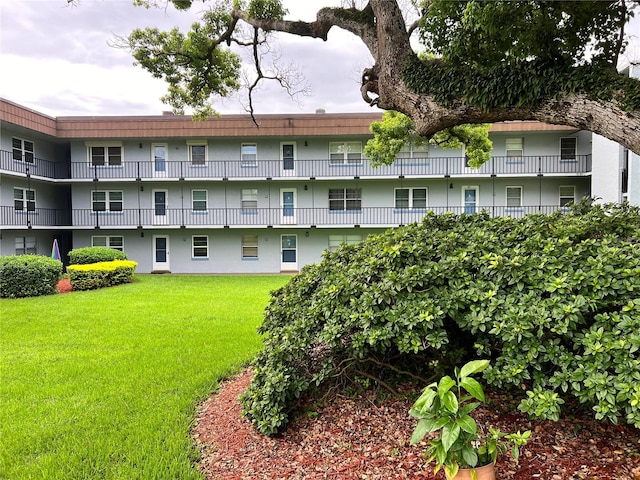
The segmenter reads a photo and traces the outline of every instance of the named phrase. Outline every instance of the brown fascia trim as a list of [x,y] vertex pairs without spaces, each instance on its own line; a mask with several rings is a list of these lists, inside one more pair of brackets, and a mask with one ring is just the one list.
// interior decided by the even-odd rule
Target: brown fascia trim
[[37,132],[54,137],[57,137],[57,130],[56,119],[36,111],[17,104],[0,97],[0,120],[9,123]]
[[383,113],[356,113],[334,114],[321,113],[311,114],[273,114],[256,116],[257,127],[248,115],[224,115],[203,121],[193,120],[191,116],[166,115],[158,116],[79,117],[57,117],[58,137],[67,139],[106,138],[196,138],[219,137],[239,137],[308,136],[365,135],[370,134],[369,127],[372,122],[381,119]]
[[[382,119],[382,112],[366,113],[269,114],[256,116],[259,127],[256,126],[248,115],[224,115],[203,121],[193,120],[191,116],[165,114],[156,116],[73,116],[53,118],[4,99],[0,98],[0,120],[61,139],[70,139],[183,138],[231,137],[271,137],[369,135],[371,122]],[[545,124],[535,121],[511,121],[492,124],[491,132],[578,131],[572,127]]]

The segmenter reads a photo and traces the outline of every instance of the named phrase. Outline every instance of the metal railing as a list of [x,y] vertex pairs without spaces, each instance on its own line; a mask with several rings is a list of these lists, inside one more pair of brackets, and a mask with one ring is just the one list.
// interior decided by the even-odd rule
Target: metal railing
[[27,161],[14,159],[12,151],[0,150],[0,171],[6,171],[21,174],[53,179],[69,179],[71,174],[69,164],[62,163],[58,163],[36,157],[31,161]]
[[427,212],[432,211],[437,214],[448,212],[459,214],[485,211],[492,217],[502,216],[519,217],[533,213],[552,213],[562,208],[556,205],[509,207],[499,206],[480,206],[473,209],[462,206],[440,206],[423,209],[399,209],[392,207],[364,207],[359,210],[330,210],[326,208],[261,208],[253,209],[231,208],[212,208],[196,211],[186,208],[166,209],[160,212],[153,209],[125,209],[121,211],[94,211],[90,209],[74,209],[70,212],[65,210],[38,209],[34,212],[17,212],[11,207],[1,207],[0,214],[1,226],[62,226],[82,228],[143,228],[214,227],[273,227],[338,226],[385,227],[402,225],[421,221]]
[[27,228],[37,226],[41,227],[62,226],[71,226],[71,211],[64,209],[38,208],[34,210],[17,210],[12,206],[0,206],[0,226],[23,226]]
[[434,157],[414,159],[399,159],[390,166],[373,167],[367,158],[358,163],[333,164],[328,158],[312,160],[296,160],[291,168],[286,168],[282,160],[260,160],[253,162],[243,162],[239,160],[221,160],[209,161],[202,165],[195,165],[187,161],[123,161],[121,165],[105,166],[92,165],[86,162],[56,163],[36,158],[33,162],[14,160],[10,151],[0,151],[0,170],[34,175],[55,179],[106,180],[206,179],[288,179],[406,177],[427,177],[511,175],[585,174],[591,172],[591,155],[577,155],[571,159],[563,158],[558,155],[541,156],[508,157],[494,156],[478,169],[468,167],[465,157]]

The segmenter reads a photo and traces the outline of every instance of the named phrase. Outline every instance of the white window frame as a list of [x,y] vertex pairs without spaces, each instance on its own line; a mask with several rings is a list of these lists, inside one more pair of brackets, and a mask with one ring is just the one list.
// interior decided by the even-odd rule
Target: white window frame
[[[187,151],[188,161],[191,167],[201,167],[207,165],[209,160],[208,157],[208,142],[205,140],[187,140]],[[194,147],[204,147],[204,157],[201,161],[199,152],[198,154],[197,163],[193,161],[196,157],[193,151]]]
[[[12,156],[13,160],[17,161],[21,161],[27,163],[34,163],[35,156],[34,151],[34,143],[33,141],[18,137],[12,137]],[[19,145],[15,144],[19,141]]]
[[91,246],[94,247],[98,246],[110,248],[124,252],[124,236],[114,235],[97,235],[91,237]]
[[37,254],[37,237],[33,236],[27,236],[23,237],[15,237],[15,255]]
[[257,210],[258,206],[258,188],[242,188],[241,191],[241,209],[245,211],[248,210],[253,211]]
[[257,260],[259,253],[259,242],[257,234],[246,234],[242,235],[241,242],[241,256],[243,260]]
[[329,161],[330,165],[358,165],[363,163],[363,149],[361,141],[338,141],[329,143]]
[[[362,209],[362,188],[330,188],[328,193],[329,211],[332,212],[360,212]],[[348,208],[350,200],[352,202],[359,201],[358,208]],[[335,194],[341,192],[341,196],[332,198],[332,192]],[[338,205],[340,202],[343,208],[331,208],[335,205]],[[357,192],[357,197],[352,195]]]
[[[565,207],[570,203],[575,203],[576,189],[575,185],[560,185],[559,188],[559,203],[560,207]],[[573,194],[571,198],[570,197],[570,200],[568,195],[563,195],[562,189],[564,188],[564,189],[569,188],[573,189]]]
[[[208,235],[192,235],[192,259],[209,259],[209,239]],[[196,245],[196,239],[199,239],[200,243],[204,238],[204,244],[200,244]],[[202,248],[205,251],[201,252]]]
[[516,158],[524,156],[524,137],[510,137],[505,139],[505,156],[508,157],[516,157]]
[[[206,189],[193,189],[191,192],[191,208],[193,212],[206,212],[208,209],[208,190]],[[204,192],[204,202],[204,208],[195,208],[196,206],[196,201],[201,202],[203,201],[203,200],[196,200],[194,197],[196,192]]]
[[[505,206],[508,208],[521,208],[523,201],[523,186],[515,185],[510,185],[505,187]],[[510,197],[510,190],[513,192],[517,190],[520,194],[516,197],[512,195]],[[512,201],[517,198],[517,204],[510,204],[510,200]]]
[[354,244],[361,243],[363,240],[362,235],[358,234],[330,234],[328,237],[328,251],[334,251],[344,244]]
[[258,163],[257,147],[257,143],[253,142],[248,142],[244,143],[241,143],[241,167],[257,167]]
[[[567,162],[575,162],[577,159],[577,155],[578,141],[577,137],[560,137],[560,147],[559,145],[560,152],[560,161]],[[567,146],[563,146],[563,142],[571,140],[573,144],[571,148],[567,148]],[[570,152],[566,151],[570,149]]]
[[[34,212],[36,209],[36,193],[35,189],[24,188],[20,187],[13,187],[14,209],[17,211],[23,211]],[[19,208],[17,202],[20,202],[20,207]],[[19,197],[16,196],[18,193]],[[29,198],[31,193],[31,198]],[[29,206],[32,205],[32,208]]]
[[[124,194],[122,190],[91,190],[91,206],[92,212],[116,212],[121,213],[124,209]],[[94,195],[98,193],[103,193],[105,198],[104,197],[105,208],[103,209],[97,210],[94,205],[96,203],[103,203],[100,201],[95,199]],[[120,203],[120,209],[112,209],[112,204],[117,204],[115,203]],[[121,199],[113,198],[112,200],[112,196],[116,198],[119,193]]]
[[[87,150],[87,162],[90,167],[122,167],[125,162],[123,142],[87,142],[85,143]],[[94,163],[94,148],[104,148],[103,155],[104,159],[102,164],[98,164]],[[113,159],[119,159],[119,163],[112,163],[111,149],[119,149],[119,154],[113,155]]]
[[[428,187],[398,187],[394,189],[394,208],[398,210],[407,209],[412,209],[423,210],[428,208]],[[401,191],[407,190],[409,194],[407,199],[408,205],[406,206],[398,206],[398,192]],[[416,206],[415,191],[417,190],[424,191],[425,195],[424,199],[425,205],[423,206]]]

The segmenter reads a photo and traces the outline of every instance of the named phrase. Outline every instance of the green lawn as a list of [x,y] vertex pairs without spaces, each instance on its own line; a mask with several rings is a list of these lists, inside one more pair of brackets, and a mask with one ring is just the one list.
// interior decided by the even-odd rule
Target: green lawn
[[271,291],[287,282],[288,276],[164,276],[138,275],[133,283],[102,290],[24,299],[0,299],[0,479],[145,479],[200,479],[192,465],[198,457],[189,435],[197,403],[215,388],[218,381],[248,362],[261,346],[256,330]]

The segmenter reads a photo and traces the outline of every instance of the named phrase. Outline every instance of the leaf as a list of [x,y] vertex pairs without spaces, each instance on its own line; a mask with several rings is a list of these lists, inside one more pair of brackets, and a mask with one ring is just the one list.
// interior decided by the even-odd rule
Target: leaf
[[443,427],[441,436],[443,448],[447,453],[451,447],[456,441],[459,438],[461,429],[456,423],[451,422]]
[[456,420],[456,422],[460,427],[464,431],[473,435],[477,434],[477,425],[474,419],[468,415],[466,415]]
[[463,388],[471,395],[482,402],[486,401],[485,400],[485,396],[481,384],[476,380],[470,377],[465,377],[460,382],[460,386]]
[[452,378],[448,376],[443,376],[438,384],[438,396],[442,399],[447,392],[456,385],[456,383]]
[[418,421],[418,422],[415,428],[411,437],[410,444],[414,445],[418,443],[423,439],[425,435],[431,431],[433,431],[429,429],[432,427],[433,421],[430,419],[422,419]]
[[484,370],[489,366],[490,362],[489,360],[475,360],[469,362],[462,367],[458,376],[459,379],[462,379],[472,374],[480,372]]
[[468,466],[473,467],[477,466],[478,460],[478,456],[475,450],[470,445],[465,445],[461,451],[462,457],[464,461]]
[[456,397],[454,393],[450,391],[447,391],[442,399],[442,405],[450,412],[454,414],[458,412],[459,405]]

